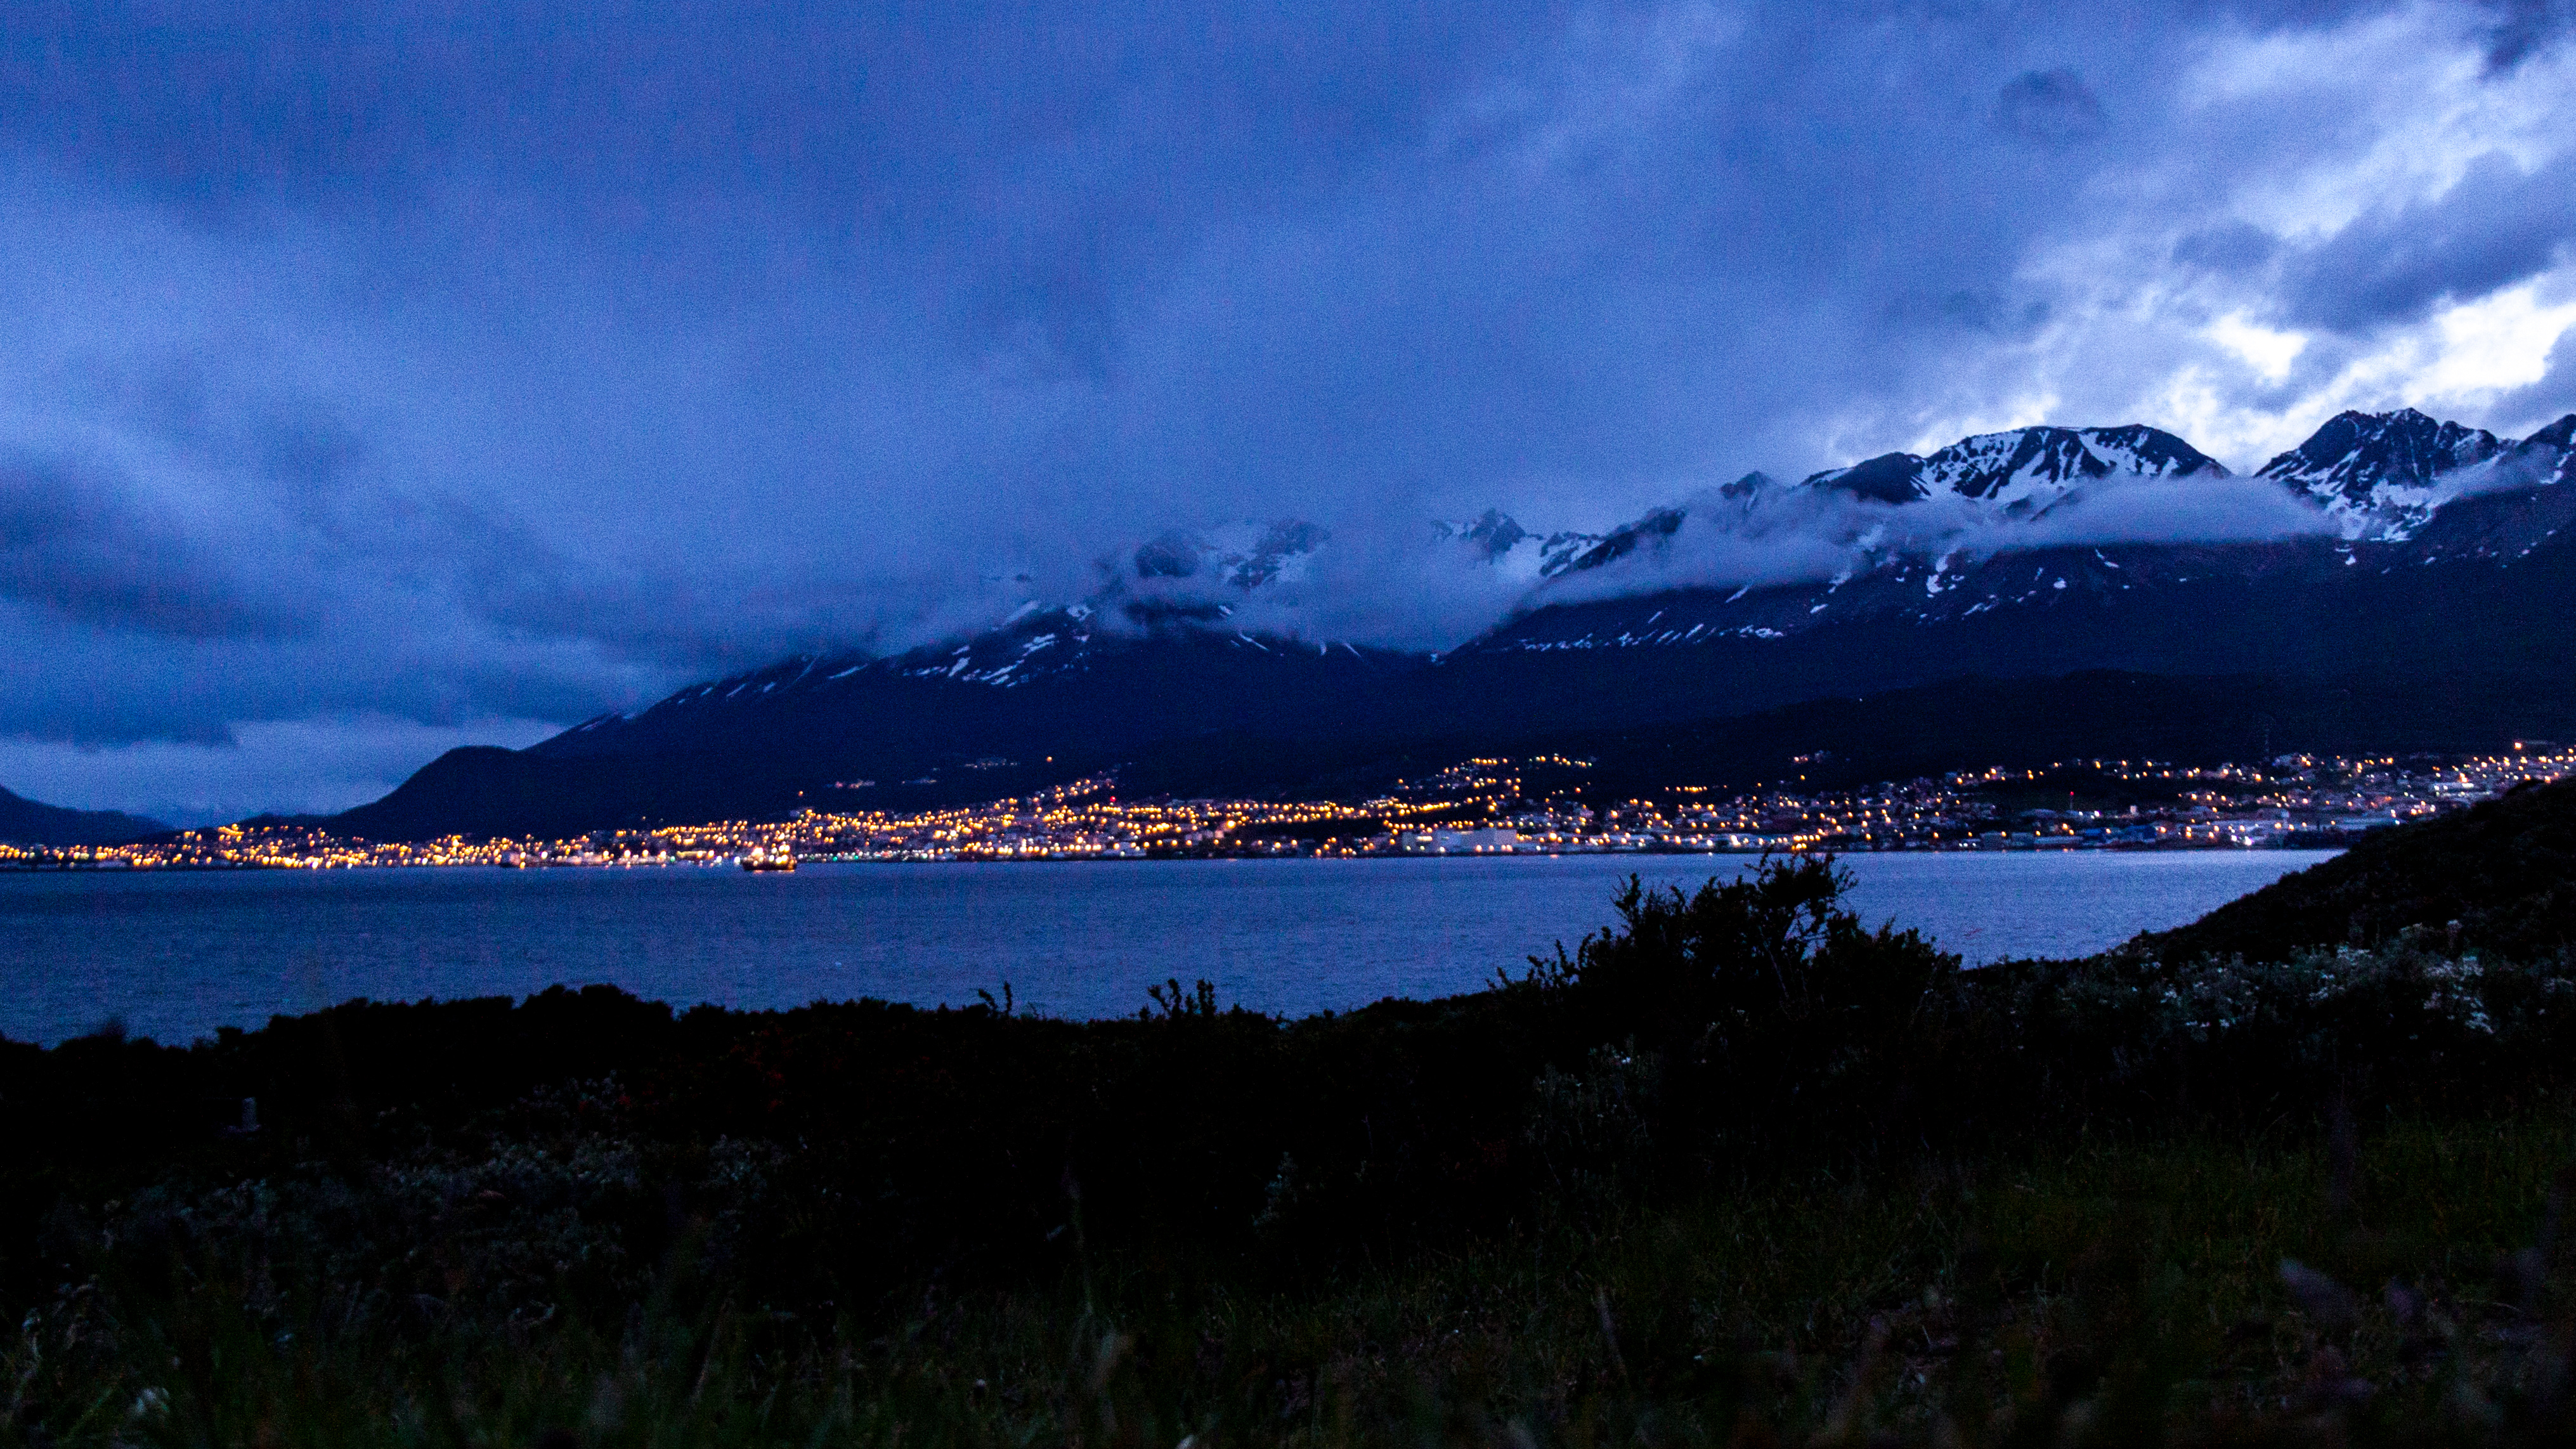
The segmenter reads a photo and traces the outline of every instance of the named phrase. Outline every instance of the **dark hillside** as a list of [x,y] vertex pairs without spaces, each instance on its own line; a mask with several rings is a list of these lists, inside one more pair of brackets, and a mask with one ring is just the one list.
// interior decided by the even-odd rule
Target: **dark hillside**
[[759,759],[643,758],[562,758],[489,746],[468,746],[448,750],[383,798],[328,819],[329,828],[372,840],[420,840],[448,835],[565,837],[604,827],[703,821],[782,813],[795,807],[798,786]]
[[1511,753],[1567,753],[1595,758],[1598,793],[1615,800],[1690,784],[1729,789],[1799,778],[1812,788],[1836,789],[1992,765],[2021,769],[2086,758],[2153,759],[2200,765],[2250,761],[2287,750],[2319,754],[2395,754],[2502,748],[2514,739],[2550,733],[2538,726],[2576,717],[2576,700],[2555,700],[2512,715],[2531,724],[2519,735],[2495,731],[2506,712],[2496,680],[2394,671],[2322,677],[2279,675],[2162,675],[2095,669],[2054,677],[1970,677],[1854,698],[1818,699],[1738,717],[1544,736]]
[[85,811],[48,805],[26,799],[0,787],[0,840],[19,844],[62,846],[115,844],[130,841],[169,829],[158,821],[114,811]]
[[2239,954],[2256,961],[2283,959],[2301,947],[2338,944],[2377,945],[2413,925],[2426,926],[2444,946],[2449,922],[2461,922],[2460,944],[2521,961],[2547,957],[2576,943],[2576,780],[2524,787],[2459,813],[2374,833],[2348,852],[2222,907],[2198,922],[2145,939],[2145,946],[2168,959],[2205,954]]
[[1824,698],[1726,717],[1555,730],[1496,730],[1330,743],[1227,734],[1168,744],[1122,762],[1120,789],[1136,796],[1236,795],[1358,800],[1476,755],[1568,755],[1592,760],[1581,793],[1597,802],[1650,796],[1684,786],[1731,790],[1798,779],[1816,789],[1838,789],[1993,765],[2022,770],[2080,758],[2153,759],[2195,765],[2250,761],[2283,752],[2367,755],[2502,749],[2518,739],[2559,736],[2576,717],[2576,695],[2549,696],[2486,677],[2390,671],[2332,677],[2157,675],[2099,669],[2048,678],[1967,677],[1861,696]]
[[1585,793],[1618,800],[1687,785],[1735,790],[1803,775],[1812,787],[1834,788],[1996,764],[2019,769],[2079,758],[2150,758],[2202,765],[2275,753],[2383,754],[2499,748],[2520,737],[2564,737],[2576,717],[2576,675],[2522,676],[2387,669],[2338,676],[2145,674],[2101,669],[2051,677],[1974,677],[1675,722],[1634,721],[1572,729],[1539,727],[1499,707],[1488,716],[1416,710],[1402,729],[1382,721],[1338,737],[1295,732],[1295,711],[1112,749],[1096,740],[1046,756],[1044,740],[1012,739],[1013,760],[993,769],[926,765],[938,778],[908,781],[888,770],[864,794],[831,791],[830,782],[860,770],[796,745],[791,727],[715,754],[579,754],[472,747],[449,751],[384,798],[331,819],[332,828],[372,839],[421,839],[448,834],[568,836],[603,827],[782,815],[808,804],[891,810],[924,809],[1028,793],[1113,767],[1123,794],[1362,800],[1476,754],[1568,754],[1595,760]]

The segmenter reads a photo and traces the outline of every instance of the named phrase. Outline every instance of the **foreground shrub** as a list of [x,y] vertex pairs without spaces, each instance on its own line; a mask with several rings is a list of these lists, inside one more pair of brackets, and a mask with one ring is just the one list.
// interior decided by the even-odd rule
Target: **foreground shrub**
[[[2388,1106],[2469,1111],[2555,1089],[2576,1038],[2576,974],[2567,956],[2491,963],[2420,930],[2376,948],[2308,949],[2281,963],[2160,958],[2145,949],[1968,971],[1912,931],[1866,927],[1843,906],[1846,878],[1827,860],[1803,857],[1688,893],[1626,888],[1615,925],[1478,994],[1290,1021],[1219,1007],[1210,992],[1168,985],[1138,1019],[1084,1023],[863,1002],[756,1013],[667,1010],[600,987],[509,1002],[347,1006],[181,1049],[102,1038],[0,1057],[1,1132],[18,1170],[0,1190],[0,1286],[22,1298],[62,1279],[56,1229],[97,1203],[273,1179],[327,1165],[340,1206],[311,1208],[359,1246],[316,1257],[310,1272],[333,1282],[366,1278],[352,1263],[395,1242],[445,1241],[469,1259],[473,1203],[381,1177],[382,1165],[504,1130],[553,1140],[558,1165],[607,1142],[625,1144],[582,1221],[614,1222],[589,1259],[651,1261],[701,1204],[691,1183],[712,1154],[774,1154],[775,1202],[724,1251],[751,1290],[792,1312],[875,1300],[928,1272],[987,1282],[1059,1269],[1075,1241],[1219,1249],[1297,1272],[1602,1202],[1791,1165],[1897,1160],[2076,1130],[2256,1122]],[[182,1236],[259,1217],[212,1207],[154,1230]],[[529,1180],[474,1186],[519,1201],[554,1191]],[[241,1099],[257,1098],[260,1130],[237,1130]]]

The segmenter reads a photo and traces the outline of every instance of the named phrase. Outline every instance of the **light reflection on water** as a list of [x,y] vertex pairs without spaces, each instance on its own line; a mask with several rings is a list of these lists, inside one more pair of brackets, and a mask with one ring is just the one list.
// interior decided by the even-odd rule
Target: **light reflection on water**
[[[759,1008],[862,996],[961,1005],[1008,980],[1024,1007],[1068,1017],[1126,1013],[1143,1004],[1148,983],[1209,978],[1222,1000],[1290,1014],[1469,989],[1610,921],[1613,890],[1632,872],[1655,884],[1693,884],[1748,867],[1749,857],[1577,856],[1573,857],[809,866],[791,875],[696,869],[511,871],[489,870],[0,875],[0,1036],[51,1043],[118,1017],[135,1033],[173,1041],[360,996],[389,999],[526,993],[556,983],[610,982],[650,998]],[[2179,922],[2327,856],[2322,851],[1847,856],[1863,920],[1918,926],[1974,964],[2017,955],[2078,955]]]

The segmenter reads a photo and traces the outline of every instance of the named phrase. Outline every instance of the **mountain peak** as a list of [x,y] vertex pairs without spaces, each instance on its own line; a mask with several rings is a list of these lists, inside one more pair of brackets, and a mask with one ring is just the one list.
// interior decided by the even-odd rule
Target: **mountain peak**
[[1811,475],[1801,486],[1847,493],[1866,500],[1899,505],[1928,498],[1930,491],[1920,480],[1925,459],[1913,454],[1899,452],[1880,455],[1846,468]]
[[2376,485],[2425,486],[2439,473],[2491,457],[2503,444],[2490,432],[2435,418],[2409,407],[2378,415],[2348,410],[2329,420],[2301,445],[2270,460],[2256,475],[2304,484],[2308,491],[2359,498]]
[[1850,467],[1811,475],[1802,486],[1845,492],[1870,501],[1898,505],[1951,494],[1995,505],[2014,517],[2032,515],[2054,505],[2086,482],[2118,476],[2165,477],[2226,477],[2228,470],[2176,435],[2143,424],[2109,427],[2036,426],[1966,437],[1925,457],[1904,453],[1884,454]]
[[1687,510],[1676,507],[1655,508],[1636,521],[1620,526],[1579,552],[1567,552],[1550,560],[1550,574],[1594,569],[1634,553],[1643,545],[1659,543],[1677,533],[1687,516]]
[[1480,558],[1490,562],[1505,555],[1530,535],[1515,519],[1497,509],[1488,508],[1482,515],[1466,523],[1434,522],[1434,531],[1439,538],[1459,541]]
[[2398,540],[2411,536],[2440,502],[2434,491],[2439,476],[2493,458],[2506,447],[2493,433],[2433,417],[2409,407],[2377,414],[2348,410],[2327,421],[2307,441],[2267,462],[2255,476],[2277,480],[2317,502],[2336,519],[2348,536]]
[[2227,469],[2177,436],[2142,424],[2104,428],[2032,427],[1965,438],[1924,459],[1924,483],[1933,493],[1947,492],[1996,504],[2016,517],[2042,511],[2087,482],[2119,475],[2156,477],[2227,476]]

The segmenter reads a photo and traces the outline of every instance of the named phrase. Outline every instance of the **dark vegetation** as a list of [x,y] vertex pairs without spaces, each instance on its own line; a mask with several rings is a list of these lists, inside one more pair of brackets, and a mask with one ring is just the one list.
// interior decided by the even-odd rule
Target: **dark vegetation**
[[2032,771],[1980,787],[1972,792],[2007,813],[2049,808],[2115,812],[2134,806],[2166,806],[2176,803],[2185,793],[2251,795],[2278,786],[2249,783],[2230,790],[2233,782],[2145,777],[2085,762]]
[[1388,833],[1389,827],[1384,818],[1346,814],[1310,820],[1251,822],[1233,827],[1228,835],[1239,840],[1292,840],[1304,842],[1357,841]]
[[2576,945],[2576,781],[2524,785],[2488,805],[2397,831],[2375,832],[2345,853],[2219,909],[2197,923],[2152,938],[2152,948],[2173,956],[2233,950],[2256,958],[2279,956],[2303,944],[2323,942],[2376,946],[2418,926],[2440,932],[2447,943],[2455,922],[2460,939],[2512,960],[2542,959]]
[[1686,895],[1629,890],[1613,927],[1468,996],[1286,1022],[1223,1007],[1205,986],[1159,985],[1133,1020],[1029,1020],[1001,998],[959,1011],[852,1002],[777,1013],[672,1010],[599,987],[510,1001],[350,1005],[181,1048],[101,1034],[51,1049],[0,1047],[0,1303],[23,1327],[4,1358],[9,1434],[26,1443],[1559,1442],[2553,1441],[2570,1428],[2576,1278],[2562,1250],[2576,985],[2562,898],[2576,784],[2396,831],[2178,933],[2086,960],[1964,970],[1927,940],[1850,916],[1830,862],[1795,859]]

